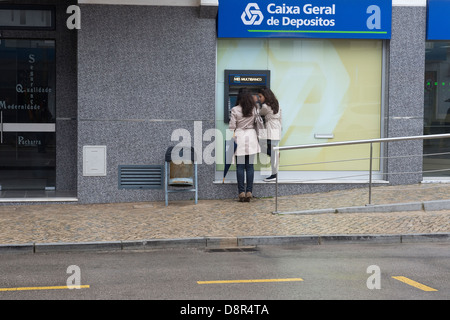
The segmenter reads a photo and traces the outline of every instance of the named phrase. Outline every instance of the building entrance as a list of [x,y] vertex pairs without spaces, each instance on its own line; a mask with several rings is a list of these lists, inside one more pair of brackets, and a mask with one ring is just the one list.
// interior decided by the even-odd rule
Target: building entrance
[[51,190],[55,189],[56,165],[56,148],[55,65],[55,40],[48,40],[1,39],[0,44],[0,95],[0,190],[27,190],[42,189]]

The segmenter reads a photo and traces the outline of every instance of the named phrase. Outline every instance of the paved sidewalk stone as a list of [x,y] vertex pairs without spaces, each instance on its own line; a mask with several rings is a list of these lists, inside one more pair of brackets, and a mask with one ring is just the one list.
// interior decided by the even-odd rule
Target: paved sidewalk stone
[[[249,203],[240,203],[235,199],[213,200],[200,200],[196,206],[193,201],[169,201],[169,206],[165,206],[164,202],[121,203],[111,204],[92,204],[88,205],[72,204],[6,205],[0,207],[0,244],[65,243],[104,242],[162,239],[195,238],[201,237],[220,238],[263,236],[332,235],[362,235],[425,234],[450,233],[450,210],[434,210],[439,206],[432,206],[434,211],[424,210],[400,212],[372,212],[336,213],[320,209],[364,206],[368,200],[368,188],[350,190],[282,197],[278,198],[278,210],[282,212],[291,212],[317,210],[311,214],[273,214],[275,207],[275,198],[255,198]],[[450,199],[450,184],[437,183],[403,186],[385,186],[373,188],[372,205],[446,200]]]

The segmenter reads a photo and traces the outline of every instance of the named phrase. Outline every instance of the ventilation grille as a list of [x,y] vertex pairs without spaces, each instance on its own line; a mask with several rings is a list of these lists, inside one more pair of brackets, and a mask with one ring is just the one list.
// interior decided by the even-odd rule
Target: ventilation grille
[[119,168],[119,189],[162,189],[163,185],[163,170],[164,170],[162,165],[120,165]]

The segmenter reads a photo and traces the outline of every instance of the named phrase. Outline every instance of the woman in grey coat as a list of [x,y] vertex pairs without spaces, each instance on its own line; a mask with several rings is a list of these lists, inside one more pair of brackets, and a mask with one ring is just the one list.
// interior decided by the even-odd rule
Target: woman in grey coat
[[282,128],[281,125],[281,110],[277,99],[273,92],[268,88],[262,88],[258,90],[259,100],[261,104],[261,108],[259,111],[260,115],[264,117],[266,130],[265,131],[265,136],[260,136],[261,141],[266,139],[267,153],[271,158],[271,163],[272,175],[264,179],[265,182],[275,181],[277,176],[279,161],[279,154],[272,149],[280,144]]

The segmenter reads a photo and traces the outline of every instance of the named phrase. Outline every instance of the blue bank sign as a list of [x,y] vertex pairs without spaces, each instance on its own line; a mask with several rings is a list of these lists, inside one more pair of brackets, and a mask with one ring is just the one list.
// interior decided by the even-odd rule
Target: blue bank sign
[[427,40],[450,40],[450,17],[449,19],[450,11],[450,0],[428,0],[428,6],[427,29]]
[[391,34],[392,0],[219,0],[218,38],[264,38],[268,37],[287,38],[352,38],[375,39],[390,39]]

